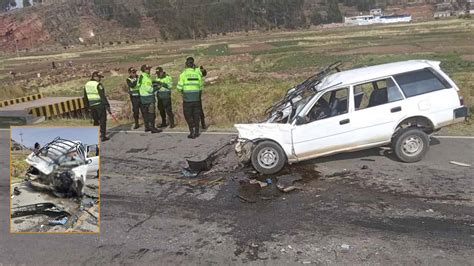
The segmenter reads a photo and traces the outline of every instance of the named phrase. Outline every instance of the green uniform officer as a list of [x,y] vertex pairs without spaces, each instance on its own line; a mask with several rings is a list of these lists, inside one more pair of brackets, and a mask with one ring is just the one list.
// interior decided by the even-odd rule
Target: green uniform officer
[[128,70],[129,76],[126,81],[129,89],[130,100],[131,100],[133,116],[135,124],[134,129],[138,129],[139,127],[139,115],[141,104],[140,100],[139,87],[138,80],[137,71],[135,68],[131,67]]
[[183,98],[183,110],[184,116],[189,128],[190,133],[187,137],[193,139],[198,137],[200,135],[199,130],[199,124],[201,115],[200,100],[203,83],[201,70],[194,67],[194,62],[187,60],[185,66],[185,70],[181,73],[177,87],[178,91],[182,92]]
[[[204,87],[203,85],[201,89],[200,100],[200,109],[201,113],[200,118],[201,125],[203,130],[207,129],[207,127],[205,121],[205,117],[203,109],[202,99],[203,87]],[[202,66],[200,66],[199,69],[201,71],[197,72],[200,73],[202,77],[203,84],[204,86],[204,77],[208,76],[207,75],[207,70]],[[198,68],[195,64],[194,58],[193,57],[189,57],[185,60],[191,64],[192,64],[194,69]]]
[[160,128],[161,127],[168,127],[167,120],[167,115],[168,117],[170,129],[175,127],[174,116],[172,109],[171,95],[172,89],[173,84],[172,77],[165,72],[162,67],[156,67],[156,74],[157,76],[155,80],[159,85],[159,89],[157,93],[158,103],[158,107],[162,121]]
[[110,106],[105,94],[104,86],[100,83],[103,77],[102,73],[98,71],[94,71],[92,74],[91,80],[86,83],[84,89],[84,101],[87,109],[89,109],[94,122],[94,126],[100,126],[100,130],[101,140],[106,141],[110,139],[106,136],[106,129],[107,111],[111,112],[110,111]]
[[139,87],[140,100],[145,127],[145,132],[158,133],[162,132],[162,130],[156,128],[155,125],[156,114],[155,101],[155,90],[153,87],[153,83],[150,75],[150,71],[151,67],[147,65],[143,65],[141,68],[141,74],[138,81]]

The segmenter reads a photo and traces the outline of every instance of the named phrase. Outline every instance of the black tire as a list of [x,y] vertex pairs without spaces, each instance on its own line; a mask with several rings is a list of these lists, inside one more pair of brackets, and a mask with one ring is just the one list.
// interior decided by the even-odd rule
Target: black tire
[[429,138],[427,134],[418,128],[408,128],[404,129],[401,129],[394,138],[392,142],[392,148],[394,151],[396,156],[399,160],[403,162],[410,163],[417,162],[423,159],[429,149]]
[[251,161],[253,166],[259,173],[264,174],[273,174],[277,173],[282,170],[286,162],[286,156],[284,152],[280,146],[274,142],[270,141],[264,141],[257,144],[255,148],[253,149],[251,157]]

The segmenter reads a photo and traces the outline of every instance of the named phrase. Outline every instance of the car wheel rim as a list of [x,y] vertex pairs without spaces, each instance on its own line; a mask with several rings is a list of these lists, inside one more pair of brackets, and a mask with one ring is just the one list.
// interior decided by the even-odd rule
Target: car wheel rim
[[402,148],[403,153],[407,156],[413,157],[419,155],[423,149],[424,146],[423,141],[420,137],[416,136],[409,136],[411,137],[407,137],[403,143]]
[[272,148],[263,148],[258,154],[258,161],[260,166],[264,168],[269,169],[273,168],[278,162],[279,158],[278,154],[276,150]]

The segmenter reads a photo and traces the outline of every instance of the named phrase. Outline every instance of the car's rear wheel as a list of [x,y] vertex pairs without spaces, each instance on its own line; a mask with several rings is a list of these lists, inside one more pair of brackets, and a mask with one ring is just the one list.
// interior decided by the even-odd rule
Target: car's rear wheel
[[274,142],[270,141],[264,141],[257,144],[252,153],[251,160],[253,167],[259,172],[263,174],[274,174],[280,171],[284,166],[286,161],[286,157],[283,150],[279,145]]
[[411,163],[420,161],[425,156],[429,149],[429,138],[427,134],[420,129],[416,128],[407,128],[401,130],[394,139],[392,143],[392,147],[398,159],[404,162]]

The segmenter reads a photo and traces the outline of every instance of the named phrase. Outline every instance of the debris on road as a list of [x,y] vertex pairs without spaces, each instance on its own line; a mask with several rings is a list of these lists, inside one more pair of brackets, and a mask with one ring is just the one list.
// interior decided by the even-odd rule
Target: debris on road
[[183,168],[181,172],[182,176],[186,177],[191,178],[197,177],[199,174],[199,172],[193,172],[189,169],[187,168]]
[[21,194],[21,191],[17,188],[19,187],[15,187],[14,189],[14,193],[12,193],[16,196]]
[[292,184],[298,181],[302,180],[302,176],[301,176],[298,174],[294,175],[285,175],[278,177],[277,178],[277,183],[276,185],[279,190],[286,193],[292,191],[296,189],[296,187]]
[[54,220],[50,220],[49,223],[49,225],[55,226],[56,225],[65,225],[67,223],[68,219],[67,217],[62,217],[64,218]]
[[236,139],[232,139],[226,143],[212,152],[204,158],[202,158],[202,156],[197,157],[192,160],[188,159],[187,161],[188,163],[189,169],[196,172],[209,171],[210,171],[212,167],[215,160],[217,159],[219,152],[230,146],[235,143]]
[[256,184],[260,185],[261,188],[268,186],[268,183],[259,181],[255,179],[252,179],[248,182],[251,184]]
[[221,177],[216,179],[209,182],[207,183],[210,185],[218,182],[224,179],[226,177],[223,176]]
[[350,245],[346,244],[342,244],[341,247],[343,250],[349,250],[350,249]]
[[240,195],[234,195],[234,197],[236,197],[248,203],[256,203],[256,201],[254,200],[252,200]]
[[472,164],[463,163],[455,161],[450,161],[451,164],[464,167],[470,167],[471,165]]
[[425,211],[428,213],[432,213],[435,211],[433,209],[429,209]]
[[363,170],[369,169],[370,168],[366,165],[364,165],[360,168]]

